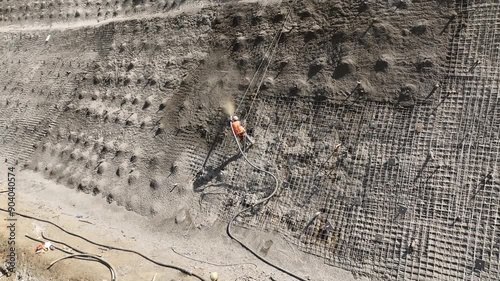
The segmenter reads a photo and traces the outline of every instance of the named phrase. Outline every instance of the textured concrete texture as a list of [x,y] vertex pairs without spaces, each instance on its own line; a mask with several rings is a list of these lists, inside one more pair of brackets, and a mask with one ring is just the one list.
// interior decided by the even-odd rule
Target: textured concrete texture
[[[29,170],[68,192],[82,192],[95,201],[117,206],[180,231],[170,233],[224,231],[224,225],[235,213],[271,193],[274,180],[243,161],[228,125],[228,111],[236,111],[257,143],[248,150],[248,159],[279,177],[280,186],[275,198],[237,219],[238,234],[261,254],[316,280],[363,278],[379,280],[498,280],[500,273],[498,230],[499,154],[498,63],[497,21],[500,4],[477,0],[451,1],[320,1],[15,1],[0,1],[1,66],[0,127],[2,131],[0,153],[6,164]],[[298,255],[321,258],[324,264],[312,274]],[[352,276],[322,274],[336,267],[352,272]],[[126,226],[126,220],[117,222],[119,228]]]

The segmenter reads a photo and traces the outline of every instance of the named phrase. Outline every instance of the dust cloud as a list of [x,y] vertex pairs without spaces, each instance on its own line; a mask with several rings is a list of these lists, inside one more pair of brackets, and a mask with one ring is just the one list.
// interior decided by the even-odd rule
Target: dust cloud
[[224,110],[225,113],[231,116],[234,115],[235,109],[234,102],[233,100],[229,98],[226,98],[221,101],[221,106]]

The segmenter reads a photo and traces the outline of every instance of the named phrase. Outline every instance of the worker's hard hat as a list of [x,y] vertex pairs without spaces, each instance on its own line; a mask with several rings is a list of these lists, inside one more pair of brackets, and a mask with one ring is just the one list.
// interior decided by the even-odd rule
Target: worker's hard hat
[[238,116],[233,116],[233,120],[236,121],[240,120],[239,119]]
[[218,273],[216,272],[212,272],[211,271],[210,276],[211,281],[217,281],[218,279]]

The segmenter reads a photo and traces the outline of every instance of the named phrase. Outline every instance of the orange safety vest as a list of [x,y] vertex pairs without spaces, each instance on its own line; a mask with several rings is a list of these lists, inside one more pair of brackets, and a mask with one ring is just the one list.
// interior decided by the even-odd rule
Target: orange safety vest
[[235,121],[232,123],[232,127],[234,132],[237,136],[241,136],[245,134],[245,132],[246,132],[244,128],[240,123],[240,121]]

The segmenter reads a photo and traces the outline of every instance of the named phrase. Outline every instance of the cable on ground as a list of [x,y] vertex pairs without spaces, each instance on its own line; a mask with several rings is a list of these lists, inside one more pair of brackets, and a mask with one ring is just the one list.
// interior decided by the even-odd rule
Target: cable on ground
[[55,264],[60,261],[70,258],[86,257],[91,258],[96,260],[107,267],[110,271],[111,275],[111,280],[113,281],[117,281],[116,272],[112,265],[103,259],[99,257],[93,255],[87,254],[74,254],[72,255],[65,256],[54,261],[47,267],[47,271],[48,270]]
[[[61,242],[57,240],[51,239],[45,236],[43,232],[41,232],[41,236],[46,240],[51,242],[63,245],[72,250],[76,252],[77,253],[84,254],[88,254],[86,253],[81,251],[63,242]],[[95,255],[98,256],[100,255]]]
[[[77,259],[89,261],[99,262],[101,262],[93,257],[75,257],[75,259]],[[69,255],[72,255],[75,254],[62,248],[60,248],[54,245],[52,245],[53,248]],[[41,243],[45,243],[45,241],[28,236],[30,235],[25,234],[25,237],[34,241]],[[101,257],[102,256],[94,255],[90,255],[93,256]],[[79,254],[88,254],[82,252]],[[114,276],[116,276],[116,272],[115,271]],[[113,277],[113,272],[112,275]]]
[[[75,253],[66,250],[62,248],[60,248],[54,245],[51,246],[55,248],[54,249],[58,250],[67,254],[73,254]],[[38,239],[32,237],[26,234],[25,233],[25,237],[31,240],[41,243],[45,243],[45,241]]]
[[215,266],[222,267],[228,267],[244,265],[252,265],[256,267],[257,269],[257,265],[252,263],[246,263],[228,264],[219,264],[206,261],[204,261],[192,258],[186,255],[179,252],[172,247],[171,246],[171,250],[178,255],[191,260],[198,262],[204,263]]
[[[81,239],[91,244],[105,248],[113,250],[121,251],[129,253],[133,253],[140,256],[145,259],[159,266],[163,267],[177,270],[187,275],[195,277],[202,281],[206,281],[202,277],[183,268],[177,266],[161,263],[152,259],[137,251],[133,250],[115,247],[102,244],[92,241],[80,235],[73,233],[50,221],[15,212],[17,216],[26,218],[49,224],[54,226],[62,231],[67,234]],[[0,210],[4,212],[9,213],[9,211],[2,208]]]

